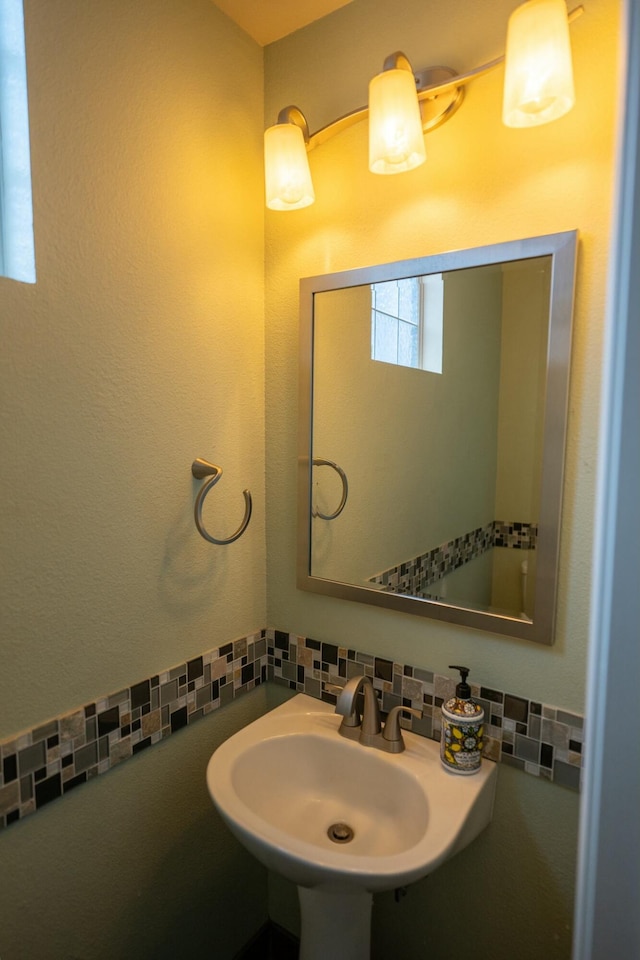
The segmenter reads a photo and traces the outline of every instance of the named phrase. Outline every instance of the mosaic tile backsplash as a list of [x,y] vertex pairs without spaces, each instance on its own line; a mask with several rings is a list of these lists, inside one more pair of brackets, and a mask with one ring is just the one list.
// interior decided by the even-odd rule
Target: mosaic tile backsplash
[[[424,669],[402,664],[354,650],[278,631],[268,631],[269,675],[275,682],[284,683],[291,689],[335,704],[336,696],[325,689],[326,684],[342,685],[351,677],[364,674],[371,678],[385,713],[400,703],[423,711],[422,719],[402,718],[402,726],[428,738],[440,741],[440,706],[453,695],[459,678],[438,675]],[[526,772],[574,789],[579,790],[583,752],[583,716],[471,682],[472,695],[485,709],[485,757],[514,766]]]
[[32,813],[98,775],[105,773],[119,763],[150,747],[265,681],[268,670],[266,631],[262,630],[224,645],[50,721],[0,744],[0,826],[6,826]]
[[370,582],[382,585],[392,592],[407,593],[420,596],[444,577],[495,547],[527,550],[537,548],[537,524],[525,522],[509,522],[496,520],[450,541],[444,543],[422,555],[409,559],[370,578]]
[[[365,674],[371,678],[385,712],[399,703],[421,709],[423,718],[402,720],[403,726],[431,739],[440,740],[440,705],[454,693],[456,679],[336,645],[268,628],[240,638],[47,722],[0,744],[0,828],[10,825],[124,761],[269,680],[334,704],[337,698],[325,689],[327,684],[342,685],[353,675]],[[472,683],[473,696],[484,706],[486,718],[485,756],[574,789],[579,789],[583,748],[583,717],[561,709]]]

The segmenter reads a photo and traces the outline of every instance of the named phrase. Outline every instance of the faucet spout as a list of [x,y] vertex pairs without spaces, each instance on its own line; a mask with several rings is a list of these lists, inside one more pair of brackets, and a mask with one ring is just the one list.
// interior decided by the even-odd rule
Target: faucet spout
[[336,706],[336,713],[348,718],[357,713],[357,695],[362,691],[364,695],[364,705],[359,740],[363,745],[373,745],[380,735],[382,726],[378,701],[376,692],[369,678],[365,676],[357,676],[348,681],[338,699]]
[[[377,695],[370,678],[361,675],[351,678],[341,690],[334,712],[344,717],[338,732],[343,736],[366,746],[371,746],[389,753],[399,753],[405,750],[405,746],[400,728],[400,714],[409,713],[417,717],[422,717],[422,711],[401,704],[390,709],[383,732]],[[361,720],[358,706],[358,696],[361,691],[364,696],[364,706]],[[338,688],[333,687],[330,692],[336,692]]]

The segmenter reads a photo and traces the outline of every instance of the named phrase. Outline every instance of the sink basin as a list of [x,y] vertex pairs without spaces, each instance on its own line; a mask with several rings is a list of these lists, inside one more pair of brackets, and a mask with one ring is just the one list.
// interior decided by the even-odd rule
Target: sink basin
[[[496,779],[496,764],[484,760],[478,773],[470,777],[455,776],[442,767],[437,743],[404,730],[405,752],[393,756],[339,736],[340,719],[331,705],[301,694],[236,733],[213,753],[207,768],[207,784],[213,802],[232,832],[262,863],[296,883],[299,887],[369,893],[401,887],[426,875],[473,840],[491,819]],[[334,842],[327,833],[333,824],[346,824],[354,833],[349,842]]]

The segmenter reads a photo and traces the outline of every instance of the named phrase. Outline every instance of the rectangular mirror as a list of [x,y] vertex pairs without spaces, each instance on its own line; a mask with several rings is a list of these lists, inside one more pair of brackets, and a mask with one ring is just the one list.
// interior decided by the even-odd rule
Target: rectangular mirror
[[577,236],[571,231],[301,280],[299,506],[298,585],[300,589],[377,605],[546,644],[553,643]]

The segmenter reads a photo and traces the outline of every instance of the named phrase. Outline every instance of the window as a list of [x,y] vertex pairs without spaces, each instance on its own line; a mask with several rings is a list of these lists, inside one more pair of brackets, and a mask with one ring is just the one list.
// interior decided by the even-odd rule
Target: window
[[371,356],[373,360],[421,369],[436,373],[442,373],[444,283],[442,273],[428,276],[414,277],[372,284],[371,289],[372,312],[371,333]]
[[0,4],[0,275],[26,282],[35,282],[35,267],[29,138],[24,24],[22,0],[3,0]]

